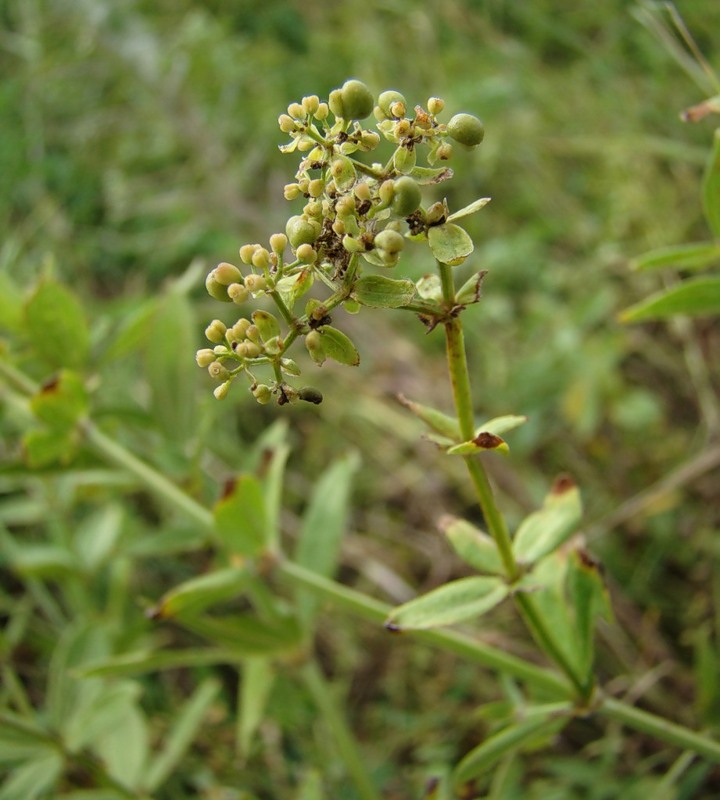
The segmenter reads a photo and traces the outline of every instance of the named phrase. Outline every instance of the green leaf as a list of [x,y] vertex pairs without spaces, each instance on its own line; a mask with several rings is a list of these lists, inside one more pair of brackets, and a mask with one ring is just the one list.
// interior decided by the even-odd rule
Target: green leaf
[[661,291],[621,312],[619,316],[620,321],[625,323],[669,318],[676,315],[707,316],[720,313],[720,278],[700,278],[686,281],[677,286]]
[[594,630],[596,617],[600,614],[611,615],[605,584],[599,565],[585,550],[577,549],[571,553],[568,561],[567,588],[571,606],[574,610],[577,635],[578,664],[584,677],[589,677],[592,673],[594,654]]
[[[356,453],[351,453],[332,464],[318,479],[304,515],[295,553],[295,561],[300,565],[324,577],[330,577],[335,571],[342,537],[346,530],[349,513],[349,507],[354,475],[359,465],[359,459]],[[298,595],[298,610],[303,623],[307,626],[314,616],[318,605],[317,595],[301,591]]]
[[326,356],[342,364],[352,366],[357,366],[360,362],[360,357],[358,352],[351,340],[345,334],[331,326],[327,325],[323,325],[317,329],[323,335],[322,344]]
[[706,219],[713,234],[716,238],[720,238],[720,129],[715,131],[713,149],[705,171],[702,190],[703,206]]
[[481,290],[482,284],[487,273],[487,270],[481,270],[470,277],[460,288],[456,293],[455,299],[458,304],[467,305],[475,303],[479,301],[481,294]]
[[0,788],[0,800],[35,800],[47,795],[61,775],[64,768],[64,760],[62,755],[54,748],[47,747],[44,752],[39,752],[36,757],[13,770],[10,775]]
[[566,477],[557,479],[551,491],[547,496],[541,509],[529,515],[520,525],[513,540],[513,550],[517,561],[523,564],[531,564],[556,550],[576,531],[582,515],[582,509],[579,490],[571,479]]
[[285,304],[291,308],[299,298],[303,296],[312,286],[314,282],[314,277],[311,269],[304,269],[297,274],[281,278],[276,284],[275,289],[278,293]]
[[400,393],[397,398],[401,404],[422,421],[432,430],[444,437],[453,441],[457,441],[460,437],[460,429],[457,419],[429,406],[424,405],[410,400]]
[[492,538],[466,520],[450,516],[443,516],[439,523],[439,527],[447,537],[455,551],[465,562],[480,572],[500,575],[504,573],[502,562],[496,544]]
[[417,166],[410,172],[410,176],[420,185],[431,185],[438,184],[453,177],[453,170],[447,167],[437,168],[430,168]]
[[72,460],[77,450],[77,433],[72,430],[61,430],[46,428],[36,428],[28,431],[23,437],[23,447],[28,466],[34,469],[46,466],[55,462],[66,464]]
[[236,648],[245,656],[258,656],[287,654],[296,650],[300,643],[302,636],[298,621],[291,615],[270,622],[247,614],[229,614],[219,618],[206,615],[182,615],[177,618],[178,623],[183,627],[223,647]]
[[19,286],[11,278],[6,272],[0,272],[0,330],[16,333],[22,328],[23,320],[22,305],[23,307],[23,294]]
[[633,270],[646,270],[670,267],[677,269],[703,269],[720,261],[720,244],[709,242],[696,243],[672,246],[660,248],[650,251],[632,260],[630,265]]
[[0,764],[7,765],[15,762],[28,760],[45,755],[52,735],[39,726],[34,719],[29,719],[3,710],[0,714]]
[[59,545],[47,544],[39,544],[37,545],[24,545],[17,548],[13,554],[11,561],[13,569],[19,574],[28,578],[58,578],[79,573],[81,566],[76,556],[66,548]]
[[428,231],[428,240],[430,249],[434,257],[440,262],[452,266],[460,265],[473,252],[474,246],[471,238],[464,229],[452,223],[447,223],[432,227]]
[[508,587],[501,579],[494,577],[468,577],[450,582],[404,604],[393,610],[385,625],[391,631],[420,630],[449,625],[471,618],[479,617],[500,603],[509,593]]
[[197,367],[187,354],[195,351],[195,319],[192,307],[187,297],[176,289],[172,289],[162,298],[150,323],[145,356],[145,370],[151,390],[151,402],[155,420],[168,438],[174,441],[183,442],[195,435],[196,404],[193,390],[197,385]]
[[223,495],[214,508],[215,531],[225,551],[229,556],[238,555],[252,557],[261,554],[268,546],[270,532],[266,513],[265,502],[261,482],[254,476],[247,473],[227,482]]
[[58,431],[66,431],[75,426],[77,422],[86,412],[88,401],[87,394],[82,380],[78,374],[72,371],[62,370],[57,377],[43,385],[39,392],[32,397],[30,403],[31,409],[37,418],[44,422],[51,428]]
[[90,571],[94,571],[110,559],[121,536],[125,515],[125,507],[118,502],[110,502],[85,518],[77,527],[74,538],[74,549],[82,566]]
[[238,597],[242,593],[249,583],[250,575],[247,570],[233,567],[219,570],[187,580],[167,592],[149,615],[155,619],[167,619],[188,612],[196,613],[220,602]]
[[437,303],[443,302],[443,292],[440,277],[436,274],[428,274],[417,280],[416,284],[417,292],[421,299]]
[[265,715],[265,711],[272,687],[276,677],[276,672],[271,660],[266,658],[258,657],[244,660],[241,682],[239,692],[239,707],[237,723],[237,745],[239,754],[247,758],[250,754],[254,736]]
[[415,293],[415,287],[412,281],[394,279],[380,275],[368,275],[360,278],[355,282],[351,296],[360,303],[368,307],[381,308],[399,308],[411,302]]
[[81,368],[87,363],[90,347],[90,332],[81,303],[71,291],[57,281],[49,279],[41,281],[25,306],[25,323],[28,334],[35,344],[37,352],[46,362],[55,367]]
[[88,695],[89,701],[76,704],[70,716],[64,723],[64,738],[66,745],[71,752],[78,752],[114,729],[117,724],[121,724],[128,708],[139,700],[141,688],[139,684],[129,681],[125,681],[110,685],[92,687],[96,690]]
[[499,452],[505,453],[509,452],[509,448],[506,442],[500,437],[492,433],[486,431],[482,431],[476,435],[473,439],[450,447],[447,451],[447,455],[453,455],[466,456],[486,451],[495,450]]
[[[555,733],[569,721],[572,710],[568,704],[555,704],[546,708],[538,707],[530,712],[524,712],[530,717],[505,728],[500,732],[488,738],[466,755],[455,768],[453,774],[453,781],[456,787],[459,787],[490,769],[504,756],[549,735]],[[558,719],[558,713],[565,714]]]
[[123,715],[116,719],[115,725],[102,736],[95,741],[92,748],[103,761],[109,774],[124,786],[133,789],[139,788],[146,763],[150,753],[148,729],[145,718],[135,703],[126,704]]
[[475,435],[478,436],[485,432],[493,435],[498,436],[516,428],[527,422],[527,416],[511,415],[503,415],[489,420],[476,428]]
[[137,675],[171,669],[212,666],[219,664],[240,664],[247,655],[241,649],[225,648],[205,648],[201,650],[194,648],[189,650],[169,649],[157,652],[149,652],[145,651],[128,653],[96,661],[75,671],[80,677],[117,677]]
[[175,714],[173,723],[169,733],[164,737],[162,749],[152,760],[146,769],[140,785],[147,791],[153,794],[171,775],[176,770],[198,732],[221,688],[220,681],[209,677],[201,683],[190,698]]
[[448,222],[473,214],[480,210],[490,202],[491,198],[489,197],[483,197],[451,214],[447,219]]

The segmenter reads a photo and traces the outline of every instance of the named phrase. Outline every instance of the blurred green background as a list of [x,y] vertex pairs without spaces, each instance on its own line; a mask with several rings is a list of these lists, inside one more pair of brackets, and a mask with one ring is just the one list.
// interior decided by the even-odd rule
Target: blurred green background
[[[46,375],[20,325],[22,301],[40,275],[56,274],[82,298],[91,325],[94,414],[128,445],[208,504],[216,498],[221,477],[255,463],[257,435],[281,416],[288,420],[293,448],[286,487],[285,531],[291,539],[310,487],[325,465],[352,448],[361,456],[343,562],[343,578],[393,603],[462,573],[433,525],[439,512],[475,514],[455,464],[446,465],[392,399],[397,391],[448,409],[441,334],[430,335],[408,315],[369,311],[341,321],[362,352],[361,368],[303,366],[327,398],[318,409],[261,407],[238,390],[223,404],[212,401],[210,380],[192,361],[206,323],[219,312],[203,290],[203,273],[220,260],[234,261],[241,243],[267,240],[296,209],[281,196],[296,167],[292,157],[280,155],[277,116],[305,94],[325,95],[349,77],[361,78],[375,91],[396,87],[413,105],[439,94],[450,113],[465,110],[483,117],[487,139],[478,151],[457,154],[448,199],[452,208],[489,194],[494,201],[468,225],[477,247],[465,270],[489,269],[482,302],[464,316],[480,415],[526,414],[530,421],[511,438],[512,456],[489,464],[511,522],[539,503],[556,473],[571,472],[583,488],[591,547],[605,563],[618,619],[601,633],[600,674],[684,721],[718,724],[717,633],[711,621],[719,606],[717,473],[697,468],[720,434],[717,367],[720,333],[714,321],[621,327],[616,312],[672,280],[672,275],[630,273],[628,260],[650,248],[707,238],[698,188],[714,130],[711,119],[694,126],[681,122],[678,112],[708,96],[700,75],[679,63],[643,21],[648,8],[617,0],[600,3],[482,0],[333,2],[143,0],[0,0],[0,324],[8,351],[39,381]],[[318,642],[328,670],[350,694],[350,713],[388,798],[416,797],[430,764],[458,758],[477,739],[478,706],[498,695],[497,683],[457,660],[405,645],[390,649],[382,631],[342,622]],[[323,772],[327,796],[353,797],[335,770],[322,763],[323,743],[296,734],[312,727],[312,712],[279,687],[260,748],[242,770],[221,745],[232,740],[232,706],[217,710],[213,729],[158,797],[259,798],[294,797],[309,764]],[[566,736],[554,760],[533,762],[502,797],[640,797],[672,758],[655,744],[587,723]],[[7,535],[45,542],[52,526],[73,526],[109,501],[124,503],[134,542],[185,529],[141,494],[113,486],[67,500],[52,469],[33,473],[21,467],[21,420],[5,409],[1,519]],[[157,599],[163,589],[200,569],[192,556],[154,559],[150,544],[127,580],[137,598]],[[677,5],[706,58],[717,64],[720,4],[691,0]],[[42,619],[24,646],[27,691],[42,704],[43,663],[54,641]],[[47,581],[62,607],[62,578],[14,570],[6,538],[4,613],[29,593],[27,581]],[[152,720],[168,715],[187,678],[146,683],[145,711]],[[720,773],[700,764],[690,769],[674,798],[720,795]],[[150,636],[140,603],[131,596],[121,608],[127,638]],[[698,473],[630,506],[626,502],[688,463]],[[416,279],[432,266],[419,248],[397,270]],[[493,634],[501,644],[520,634],[513,618],[499,614]],[[69,603],[61,615],[68,625],[79,611]]]

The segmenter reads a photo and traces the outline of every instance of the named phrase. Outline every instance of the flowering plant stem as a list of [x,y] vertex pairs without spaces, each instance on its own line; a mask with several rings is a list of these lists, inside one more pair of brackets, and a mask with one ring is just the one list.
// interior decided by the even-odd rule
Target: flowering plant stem
[[[456,304],[452,267],[437,261],[440,275],[444,304],[449,316],[444,322],[447,360],[456,414],[462,439],[468,441],[474,437],[475,423],[470,379],[461,319],[451,313]],[[468,455],[464,459],[472,482],[489,532],[496,544],[506,572],[506,578],[511,583],[521,577],[522,572],[513,555],[511,540],[505,520],[498,508],[484,467],[478,456]],[[588,702],[594,684],[582,681],[558,645],[529,594],[517,591],[514,596],[523,619],[541,648],[560,667],[572,684],[581,702]]]
[[[453,631],[427,630],[404,634],[426,643],[473,660],[477,663],[523,680],[560,698],[571,698],[574,692],[562,677],[498,649]],[[90,418],[82,421],[82,431],[91,447],[105,460],[129,472],[168,506],[179,510],[209,532],[212,528],[213,518],[211,511],[185,493],[159,471],[139,458],[99,429]],[[597,692],[592,705],[593,711],[613,719],[633,729],[652,735],[665,742],[702,755],[715,763],[720,763],[720,743],[709,736],[695,731],[658,716]],[[275,568],[279,577],[327,599],[356,616],[380,623],[386,619],[391,609],[387,605],[356,590],[322,577],[302,566],[281,558]],[[0,357],[0,372],[6,383],[0,390],[7,402],[25,405],[11,388],[27,398],[39,392],[39,387],[31,378]]]

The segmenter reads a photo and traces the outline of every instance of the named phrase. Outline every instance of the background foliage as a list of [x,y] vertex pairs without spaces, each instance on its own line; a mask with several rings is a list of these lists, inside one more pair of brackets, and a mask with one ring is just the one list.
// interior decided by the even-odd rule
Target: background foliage
[[[718,327],[710,320],[622,328],[616,313],[675,277],[627,270],[630,258],[651,248],[708,238],[698,188],[712,137],[712,122],[683,125],[677,112],[706,97],[623,1],[594,4],[452,0],[445,2],[190,2],[6,0],[0,4],[0,176],[0,322],[7,352],[36,380],[45,380],[64,356],[53,352],[57,280],[69,285],[82,304],[75,314],[94,419],[125,444],[207,505],[217,499],[224,478],[258,464],[265,444],[291,443],[280,528],[288,543],[297,538],[312,491],[328,464],[358,454],[340,574],[350,583],[395,604],[463,573],[434,526],[439,510],[472,515],[470,499],[459,491],[455,464],[443,464],[392,398],[399,390],[446,407],[441,342],[404,315],[366,313],[343,322],[362,351],[360,369],[322,367],[316,381],[327,399],[319,409],[260,407],[239,392],[226,405],[213,401],[208,379],[192,362],[206,320],[215,314],[200,277],[216,261],[233,260],[238,246],[283,228],[289,209],[281,194],[290,168],[278,151],[277,115],[305,93],[325,94],[353,75],[379,90],[393,85],[414,102],[438,93],[449,107],[482,115],[488,133],[480,152],[458,155],[451,207],[491,194],[493,203],[469,224],[477,245],[471,268],[489,268],[483,303],[467,312],[468,344],[484,418],[507,412],[529,415],[508,460],[493,459],[491,470],[512,520],[539,503],[555,473],[571,472],[583,488],[590,546],[605,564],[617,618],[601,631],[600,673],[618,677],[614,688],[688,724],[718,725],[718,682],[718,461]],[[270,695],[268,716],[240,756],[234,750],[237,673],[227,668],[197,667],[121,679],[79,681],[71,669],[107,655],[171,645],[200,648],[197,635],[144,617],[166,589],[203,571],[209,559],[192,519],[158,504],[150,492],[82,447],[66,467],[22,455],[26,414],[3,388],[0,527],[3,705],[60,729],[80,754],[96,739],[96,755],[77,757],[69,771],[32,730],[0,734],[9,776],[0,797],[116,798],[122,788],[93,789],[98,757],[117,775],[135,775],[152,797],[250,798],[352,796],[304,689],[286,663]],[[328,611],[314,645],[363,745],[367,767],[389,798],[418,797],[426,776],[461,757],[501,715],[513,688],[461,661]],[[673,780],[663,778],[677,754],[641,736],[579,720],[563,732],[552,757],[511,764],[494,797],[639,797],[650,788],[668,798],[712,797],[720,792],[720,773],[703,763],[676,764]],[[679,8],[704,53],[714,61],[720,6],[689,0]],[[515,622],[500,611],[482,636],[518,650]],[[409,257],[402,268],[417,279],[430,265]],[[46,759],[41,782],[36,759],[23,774],[23,752]],[[105,717],[98,707],[114,703],[124,714]]]

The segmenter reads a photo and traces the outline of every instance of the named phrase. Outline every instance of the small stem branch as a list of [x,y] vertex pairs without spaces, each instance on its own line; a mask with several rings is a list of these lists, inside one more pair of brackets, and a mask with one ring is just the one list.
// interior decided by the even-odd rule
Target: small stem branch
[[331,688],[315,661],[308,661],[300,670],[306,686],[323,717],[328,728],[335,746],[357,788],[359,796],[364,800],[381,800],[381,796],[372,783],[352,732],[333,697]]
[[663,718],[624,703],[613,698],[608,697],[603,699],[597,710],[602,714],[638,731],[649,734],[661,740],[698,754],[716,763],[720,763],[720,743],[701,733],[696,732]]

